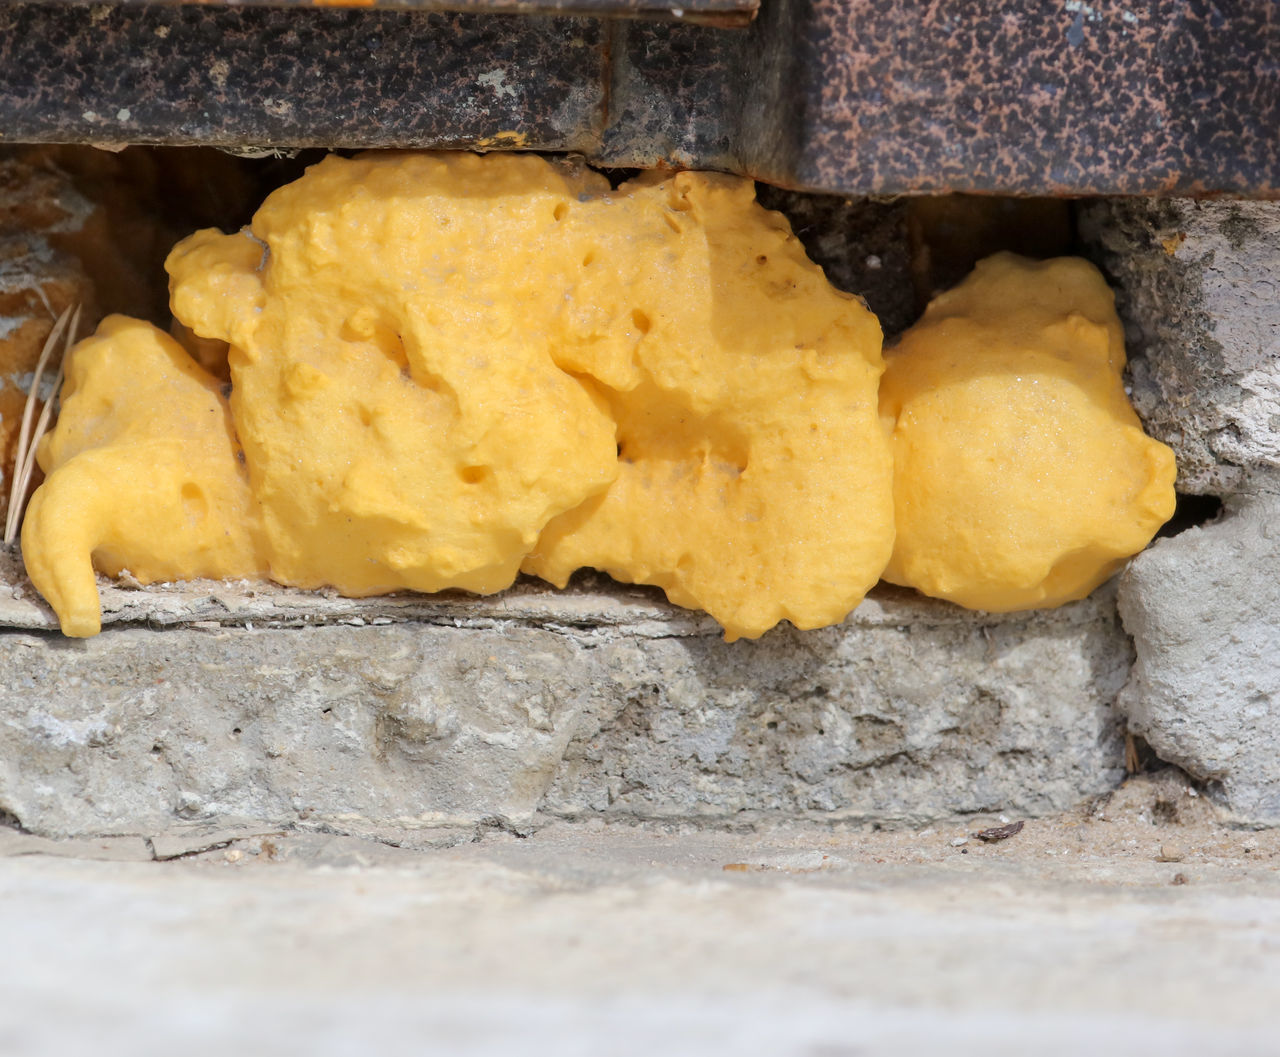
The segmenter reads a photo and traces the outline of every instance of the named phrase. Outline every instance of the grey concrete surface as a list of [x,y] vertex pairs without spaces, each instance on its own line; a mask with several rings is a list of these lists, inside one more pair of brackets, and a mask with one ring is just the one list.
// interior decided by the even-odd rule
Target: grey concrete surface
[[1231,498],[1219,520],[1161,541],[1132,562],[1120,582],[1120,612],[1137,645],[1137,662],[1119,701],[1132,729],[1143,736],[1162,757],[1207,782],[1238,819],[1268,825],[1280,825],[1280,711],[1280,576],[1280,495]]
[[1183,492],[1221,496],[1249,490],[1261,478],[1273,478],[1280,467],[1280,203],[1113,198],[1099,200],[1081,209],[1081,233],[1085,243],[1117,287],[1118,307],[1126,323],[1131,363],[1132,399],[1149,432],[1174,448],[1179,466],[1178,489]]
[[0,838],[0,1052],[14,1056],[92,1052],[100,1057],[241,1052],[322,1057],[344,1054],[795,1055],[806,1057],[1124,1053],[1264,1055],[1275,1053],[1280,1011],[1280,894],[1275,846],[1224,832],[1177,864],[1155,861],[1173,828],[1075,819],[1036,824],[1004,844],[955,846],[952,829],[893,835],[790,826],[753,834],[619,826],[565,826],[522,841],[499,833],[476,843],[418,853],[355,840],[285,835],[241,840],[175,863],[52,858],[25,837]]
[[[566,594],[530,585],[487,600],[413,598],[351,601],[257,586],[203,584],[144,591],[104,588],[108,628],[97,638],[79,641],[11,626],[0,639],[0,807],[32,832],[58,836],[162,832],[174,824],[222,819],[276,824],[312,819],[343,833],[469,825],[487,817],[525,828],[539,815],[722,820],[775,815],[916,820],[987,810],[1048,814],[1115,786],[1123,772],[1123,737],[1113,705],[1132,659],[1109,590],[1057,611],[1003,617],[972,613],[896,590],[879,591],[839,627],[803,633],[781,627],[757,642],[725,643],[712,621],[668,606],[655,592],[588,582]],[[0,601],[0,622],[36,624],[51,618],[28,588]]]

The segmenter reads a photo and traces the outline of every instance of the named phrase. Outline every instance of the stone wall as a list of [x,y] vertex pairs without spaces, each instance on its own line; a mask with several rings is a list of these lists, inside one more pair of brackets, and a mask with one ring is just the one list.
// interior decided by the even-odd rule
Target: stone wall
[[[91,641],[66,641],[24,577],[15,550],[0,555],[0,816],[39,834],[159,833],[178,826],[238,822],[382,834],[490,822],[522,829],[548,817],[682,820],[718,825],[778,816],[908,823],[974,812],[1057,813],[1114,787],[1124,777],[1126,728],[1144,737],[1161,757],[1184,767],[1243,822],[1280,823],[1277,698],[1280,693],[1280,365],[1280,203],[1102,200],[1079,207],[1081,243],[1114,281],[1130,338],[1133,398],[1150,431],[1177,450],[1181,492],[1224,499],[1219,520],[1159,541],[1091,599],[1050,612],[1001,616],[972,613],[882,586],[839,627],[801,634],[781,627],[757,642],[724,643],[712,621],[668,606],[658,593],[584,577],[563,594],[528,583],[492,599],[396,598],[355,601],[258,585],[199,584],[143,590],[103,583],[105,632]],[[817,209],[852,231],[849,260],[884,277],[883,306],[899,327],[911,319],[910,260],[898,242],[907,223],[900,206],[830,200]]]

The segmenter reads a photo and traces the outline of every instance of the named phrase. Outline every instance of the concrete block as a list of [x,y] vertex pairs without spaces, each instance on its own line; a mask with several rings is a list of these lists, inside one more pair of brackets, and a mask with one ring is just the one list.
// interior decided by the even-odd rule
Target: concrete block
[[1240,821],[1280,825],[1280,711],[1274,705],[1280,698],[1280,577],[1280,495],[1231,498],[1220,520],[1161,541],[1134,560],[1120,580],[1120,612],[1136,646],[1136,664],[1119,701],[1133,730],[1141,734],[1160,756],[1210,784],[1210,789]]
[[781,630],[758,641],[728,646],[714,636],[659,640],[639,651],[621,637],[596,648],[608,674],[608,707],[583,716],[543,801],[543,810],[562,816],[623,815],[632,817],[725,818],[760,812],[831,819],[920,821],[974,811],[1054,812],[1117,783],[1122,776],[1121,732],[1109,703],[1126,676],[1131,653],[1111,614],[1111,593],[1055,611],[1002,617],[974,613],[883,587],[840,626],[812,632]]
[[1052,612],[1000,616],[972,613],[896,590],[880,590],[839,627],[804,633],[781,627],[757,642],[725,643],[709,619],[668,606],[656,592],[586,578],[564,593],[529,583],[489,599],[410,596],[356,601],[259,585],[193,584],[138,590],[104,585],[105,632],[92,640],[64,640],[28,584],[0,593],[0,807],[33,833],[56,836],[164,832],[177,826],[300,825],[364,834],[501,821],[520,827],[550,816],[725,821],[780,815],[834,819],[921,820],[973,811],[1054,812],[1114,786],[1122,775],[1122,734],[1113,704],[1132,660],[1109,591]]
[[1118,287],[1118,306],[1126,324],[1130,349],[1133,400],[1150,433],[1174,447],[1179,465],[1179,491],[1221,496],[1251,489],[1280,470],[1280,203],[1115,198],[1101,200],[1082,208],[1081,233],[1087,247]]

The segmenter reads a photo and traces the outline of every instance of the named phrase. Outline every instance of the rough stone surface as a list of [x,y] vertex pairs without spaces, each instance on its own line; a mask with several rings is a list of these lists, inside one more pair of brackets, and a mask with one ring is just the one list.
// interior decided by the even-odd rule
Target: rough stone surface
[[1121,776],[1121,735],[1108,706],[1128,670],[1129,647],[1111,618],[1108,593],[1066,609],[1019,619],[980,619],[940,603],[911,612],[886,590],[874,608],[858,612],[840,627],[805,633],[785,631],[739,649],[711,637],[658,641],[642,650],[620,638],[599,654],[610,687],[607,710],[583,716],[543,801],[544,810],[560,815],[623,814],[644,817],[718,817],[753,811],[833,818],[916,820],[973,811],[1006,809],[1041,815],[1113,785]]
[[0,808],[32,832],[48,835],[160,832],[180,822],[309,822],[345,832],[473,824],[488,817],[523,828],[542,815],[723,820],[778,814],[836,819],[917,820],[976,811],[1053,812],[1113,787],[1122,775],[1122,736],[1112,704],[1132,660],[1108,590],[1059,611],[1021,616],[978,615],[895,591],[879,592],[838,628],[802,633],[780,628],[757,642],[724,643],[714,625],[638,589],[603,590],[589,581],[567,595],[529,585],[494,599],[327,600],[298,593],[217,584],[217,602],[198,586],[133,592],[133,607],[95,639],[77,641],[12,625],[41,610],[27,590],[0,614],[0,702]]
[[1280,742],[1280,631],[1280,591],[1274,571],[1280,566],[1280,333],[1280,202],[1110,199],[1083,207],[1081,236],[1118,287],[1118,304],[1129,334],[1133,401],[1149,432],[1174,447],[1179,463],[1179,491],[1226,498],[1220,520],[1160,542],[1132,562],[1121,583],[1121,610],[1138,658],[1120,702],[1130,724],[1159,754],[1211,784],[1210,789],[1241,821],[1280,824],[1280,772],[1274,747]]
[[1184,493],[1224,495],[1247,490],[1280,472],[1280,203],[1134,199],[1104,199],[1082,211],[1082,235],[1118,288],[1118,305],[1126,323],[1132,360],[1133,401],[1149,432],[1174,447],[1179,463],[1178,489]]
[[1119,701],[1133,730],[1141,734],[1161,756],[1206,782],[1240,821],[1280,825],[1280,710],[1280,633],[1277,629],[1280,598],[1280,495],[1260,495],[1230,499],[1220,520],[1162,541],[1134,560],[1121,580],[1120,607],[1125,625],[1135,639],[1138,659]]

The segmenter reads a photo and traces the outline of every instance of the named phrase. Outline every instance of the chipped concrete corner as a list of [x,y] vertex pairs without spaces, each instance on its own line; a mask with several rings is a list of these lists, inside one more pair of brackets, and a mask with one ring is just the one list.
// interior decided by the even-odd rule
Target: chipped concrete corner
[[1121,582],[1120,611],[1137,647],[1137,661],[1120,700],[1133,730],[1143,736],[1160,756],[1210,784],[1210,792],[1225,803],[1239,822],[1269,825],[1280,823],[1280,710],[1280,628],[1280,576],[1280,495],[1230,498],[1219,520],[1163,541],[1135,559]]
[[1150,432],[1175,448],[1179,463],[1179,491],[1222,498],[1225,507],[1216,521],[1157,543],[1133,561],[1120,582],[1120,612],[1136,646],[1136,665],[1119,702],[1130,723],[1164,757],[1203,781],[1241,823],[1280,825],[1280,710],[1280,376],[1280,202],[1115,199],[1084,209],[1082,233],[1119,288],[1119,303],[1129,331],[1134,401]]

